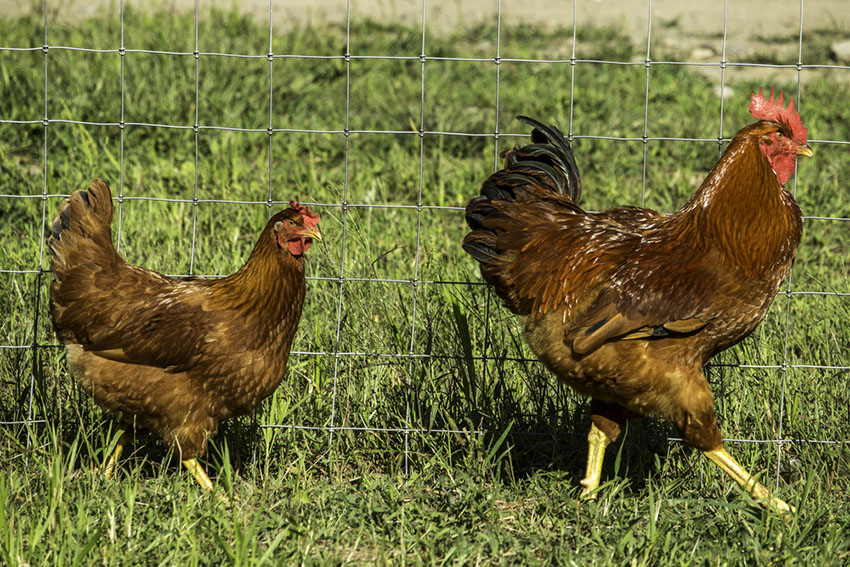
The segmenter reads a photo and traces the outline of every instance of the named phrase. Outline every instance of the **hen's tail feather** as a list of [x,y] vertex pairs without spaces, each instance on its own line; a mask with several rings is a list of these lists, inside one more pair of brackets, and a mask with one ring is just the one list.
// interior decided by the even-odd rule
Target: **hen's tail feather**
[[53,239],[59,239],[61,231],[64,229],[68,229],[70,224],[70,209],[66,206],[62,206],[53,221],[52,229],[53,235]]
[[111,224],[113,216],[112,196],[109,187],[103,180],[94,179],[87,190],[77,190],[61,204],[58,211],[51,224],[51,234],[48,240],[48,249],[55,261],[60,256],[76,251],[86,243],[111,247]]

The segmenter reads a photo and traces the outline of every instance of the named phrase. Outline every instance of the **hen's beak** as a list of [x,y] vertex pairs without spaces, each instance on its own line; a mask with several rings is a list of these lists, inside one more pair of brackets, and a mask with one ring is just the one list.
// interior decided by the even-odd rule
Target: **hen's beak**
[[300,234],[301,236],[308,237],[314,240],[321,241],[322,237],[321,233],[318,227],[314,229],[310,230],[306,230]]
[[807,157],[812,157],[813,155],[813,151],[810,146],[808,144],[801,146],[800,145],[797,149],[797,154],[800,155]]

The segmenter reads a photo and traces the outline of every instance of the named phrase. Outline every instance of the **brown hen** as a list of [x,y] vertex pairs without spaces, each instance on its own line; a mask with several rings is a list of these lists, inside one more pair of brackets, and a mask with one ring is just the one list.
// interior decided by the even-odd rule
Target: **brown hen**
[[581,184],[575,160],[560,131],[524,117],[519,118],[533,127],[532,144],[507,151],[505,168],[491,176],[465,210],[471,230],[463,242],[464,249],[479,262],[482,274],[509,309],[523,317],[527,342],[542,362],[558,377],[580,393],[592,397],[588,463],[581,496],[596,497],[605,447],[616,439],[628,418],[656,414],[675,424],[686,442],[702,451],[765,505],[785,513],[792,508],[772,495],[726,452],[716,421],[712,395],[702,369],[714,355],[744,339],[762,319],[792,264],[801,235],[802,219],[798,205],[782,185],[793,175],[798,155],[811,156],[806,130],[792,106],[758,94],[751,97],[750,112],[759,121],[739,131],[700,187],[683,208],[668,216],[643,208],[627,207],[589,214],[578,206]]
[[124,432],[105,469],[110,477],[124,444],[134,431],[155,431],[180,454],[182,462],[204,489],[213,486],[196,459],[205,449],[207,438],[222,420],[251,412],[282,380],[305,296],[304,255],[314,239],[321,240],[318,215],[297,203],[270,218],[247,262],[238,272],[221,279],[186,278],[177,280],[127,263],[113,247],[111,233],[113,210],[111,193],[105,182],[96,178],[86,191],[76,191],[62,204],[54,220],[48,243],[55,280],[51,286],[51,315],[57,335],[66,347],[69,366],[78,383],[93,396],[97,404],[115,414]]

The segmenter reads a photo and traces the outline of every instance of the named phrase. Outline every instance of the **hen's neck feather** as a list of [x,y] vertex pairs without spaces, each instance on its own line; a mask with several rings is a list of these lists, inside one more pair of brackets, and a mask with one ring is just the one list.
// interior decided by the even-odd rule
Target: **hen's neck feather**
[[296,306],[299,310],[305,294],[304,261],[303,256],[294,256],[287,250],[280,249],[277,244],[271,227],[267,226],[245,264],[236,272],[225,278],[211,282],[212,292],[229,307],[250,310],[262,310],[270,315],[276,313],[282,316]]

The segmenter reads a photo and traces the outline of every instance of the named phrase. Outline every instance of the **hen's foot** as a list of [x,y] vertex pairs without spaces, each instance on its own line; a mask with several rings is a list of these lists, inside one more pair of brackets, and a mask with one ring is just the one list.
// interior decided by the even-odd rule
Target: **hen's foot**
[[579,482],[583,488],[580,494],[580,498],[597,499],[597,494],[596,490],[600,485],[601,471],[604,458],[605,450],[610,441],[603,431],[597,427],[593,422],[588,437],[588,456],[585,477]]
[[209,491],[213,490],[213,485],[211,481],[200,464],[199,464],[195,458],[187,460],[183,460],[182,463],[195,479],[202,488]]

